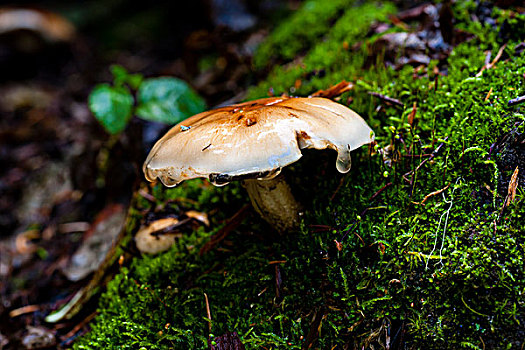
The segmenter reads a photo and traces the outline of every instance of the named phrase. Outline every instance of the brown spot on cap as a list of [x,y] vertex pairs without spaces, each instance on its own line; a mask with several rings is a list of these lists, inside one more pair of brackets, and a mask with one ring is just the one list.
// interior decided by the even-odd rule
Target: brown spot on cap
[[252,117],[248,117],[245,121],[246,126],[249,127],[257,123],[257,120],[256,119]]
[[304,140],[308,140],[312,138],[305,132],[303,131],[300,132],[300,137]]

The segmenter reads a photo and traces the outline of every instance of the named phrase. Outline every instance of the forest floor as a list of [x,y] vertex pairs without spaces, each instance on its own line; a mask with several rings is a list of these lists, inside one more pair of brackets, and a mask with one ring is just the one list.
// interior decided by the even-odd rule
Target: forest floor
[[[1,37],[7,79],[0,87],[0,158],[5,166],[0,172],[0,348],[181,348],[239,349],[468,348],[523,348],[525,341],[525,237],[523,232],[525,187],[525,119],[519,97],[525,95],[525,9],[512,1],[477,2],[470,1],[418,4],[307,0],[302,4],[274,2],[270,9],[235,1],[234,18],[222,15],[221,8],[188,4],[187,14],[205,10],[205,20],[194,14],[181,21],[158,21],[167,9],[160,6],[122,15],[117,24],[98,31],[89,11],[78,17],[72,9],[62,11],[76,20],[77,36],[51,45],[41,41],[35,52],[19,50],[17,32]],[[347,175],[336,172],[334,151],[305,151],[301,160],[283,171],[305,209],[300,228],[281,236],[251,210],[245,190],[238,182],[217,188],[205,180],[190,180],[173,189],[144,181],[140,166],[150,147],[167,127],[134,117],[118,136],[108,136],[88,109],[88,95],[97,83],[111,81],[109,65],[113,62],[140,76],[176,76],[187,81],[211,106],[270,96],[328,96],[360,113],[376,133],[375,145],[352,152],[352,169]],[[142,254],[134,238],[139,230],[166,219],[177,225],[169,232],[154,233],[157,240],[169,235],[171,247],[159,254]],[[147,36],[162,31],[185,33],[177,39]],[[111,20],[111,11],[91,10],[93,18]],[[124,69],[112,68],[114,76],[132,80]],[[129,27],[138,31],[131,41]],[[139,31],[129,23],[142,23]],[[124,10],[117,0],[114,10]]]

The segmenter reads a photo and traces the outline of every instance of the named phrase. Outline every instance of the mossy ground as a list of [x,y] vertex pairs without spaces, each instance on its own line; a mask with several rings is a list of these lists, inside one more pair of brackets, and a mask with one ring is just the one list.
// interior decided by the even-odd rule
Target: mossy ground
[[[518,107],[507,107],[507,100],[525,94],[525,55],[514,53],[519,38],[525,37],[523,16],[506,20],[513,34],[496,66],[476,77],[484,63],[486,49],[496,53],[503,44],[498,38],[498,28],[467,21],[473,4],[463,2],[454,8],[458,25],[476,37],[456,47],[446,62],[449,74],[437,77],[432,69],[436,62],[419,71],[409,66],[395,72],[380,63],[362,70],[369,53],[365,36],[372,20],[386,21],[387,14],[395,10],[391,5],[366,4],[335,9],[338,17],[322,39],[306,39],[289,55],[276,58],[287,61],[300,51],[305,54],[300,61],[273,69],[266,80],[249,91],[249,98],[264,97],[271,87],[275,94],[292,91],[302,96],[344,80],[360,81],[342,98],[353,97],[351,107],[363,116],[377,133],[378,150],[389,145],[395,156],[388,167],[381,154],[364,149],[353,152],[353,168],[346,176],[335,172],[335,156],[330,152],[306,152],[305,157],[286,173],[307,209],[300,231],[278,237],[264,222],[252,215],[215,250],[201,256],[197,253],[226,218],[249,201],[239,184],[216,188],[202,181],[189,181],[174,189],[153,188],[159,205],[164,205],[168,199],[186,198],[192,201],[169,202],[176,209],[195,209],[212,213],[212,229],[202,228],[183,237],[166,254],[136,258],[109,283],[91,332],[76,343],[75,349],[206,348],[210,334],[204,293],[208,296],[212,319],[210,332],[217,335],[236,330],[247,348],[301,348],[311,332],[313,319],[323,317],[317,325],[319,338],[315,346],[322,349],[380,346],[390,339],[392,346],[403,344],[408,348],[521,348],[525,339],[525,282],[524,187],[519,187],[514,201],[502,212],[510,172],[501,162],[504,146],[495,154],[490,147],[511,131],[514,138],[525,132],[525,118]],[[292,21],[275,30],[284,37],[270,36],[262,51],[284,46],[300,28]],[[391,106],[376,107],[382,102],[366,93],[371,90],[402,100],[406,108]],[[511,12],[493,10],[499,27]],[[146,200],[137,202],[137,219],[140,210],[152,206]],[[418,106],[411,125],[408,121],[414,103]],[[361,48],[353,52],[347,48],[365,40]],[[320,16],[320,21],[334,21],[333,15]],[[428,195],[443,188],[441,192],[420,203]],[[269,60],[262,57],[258,62],[263,67]],[[326,31],[328,22],[317,25]]]

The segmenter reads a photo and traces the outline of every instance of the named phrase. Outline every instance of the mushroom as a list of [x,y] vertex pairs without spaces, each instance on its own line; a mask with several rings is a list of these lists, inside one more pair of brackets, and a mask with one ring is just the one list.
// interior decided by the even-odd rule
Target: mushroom
[[281,233],[298,225],[301,206],[294,197],[289,186],[280,173],[282,168],[302,158],[301,149],[307,148],[324,149],[329,148],[337,151],[336,169],[342,173],[349,172],[351,165],[350,151],[373,141],[373,131],[359,115],[345,106],[324,98],[306,98],[272,97],[219,108],[193,116],[176,125],[154,145],[143,166],[146,179],[152,181],[159,179],[165,186],[172,187],[185,180],[201,177],[208,178],[213,185],[221,186],[235,180],[242,180],[256,211]]

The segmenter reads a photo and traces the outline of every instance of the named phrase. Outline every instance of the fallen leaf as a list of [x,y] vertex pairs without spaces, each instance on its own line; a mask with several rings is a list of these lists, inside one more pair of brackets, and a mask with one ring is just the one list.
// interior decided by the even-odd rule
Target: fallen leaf
[[185,212],[185,215],[190,218],[194,219],[202,223],[207,226],[211,225],[210,224],[208,217],[206,213],[200,212],[194,210],[190,210],[190,211]]
[[339,83],[325,90],[319,90],[316,92],[310,95],[310,97],[322,97],[331,99],[341,95],[342,94],[352,89],[353,88],[353,84],[344,80]]
[[114,241],[120,232],[125,222],[126,214],[124,206],[117,204],[113,204],[108,206],[98,214],[94,222],[86,233],[84,241],[80,247],[73,255],[70,262],[62,271],[70,281],[75,281],[81,280],[92,272],[98,269],[104,260]]
[[55,13],[41,9],[16,7],[5,7],[0,9],[0,34],[28,31],[32,32],[51,42],[70,41],[74,38],[75,30],[73,24],[63,17]]
[[135,242],[138,250],[144,253],[155,254],[168,250],[174,243],[176,239],[182,236],[180,233],[175,233],[167,232],[158,234],[158,232],[167,229],[171,226],[178,224],[179,220],[175,218],[164,218],[155,221],[140,229],[135,236]]
[[407,121],[408,119],[408,123],[412,126],[414,122],[414,118],[416,114],[417,110],[417,103],[415,102],[414,101],[412,110],[408,116]]
[[3,349],[4,346],[8,345],[9,341],[7,337],[6,337],[0,333],[0,349]]
[[516,191],[518,184],[518,176],[519,170],[518,166],[517,166],[512,175],[509,184],[508,188],[508,192],[504,206],[505,207],[506,207],[511,204],[513,200],[514,201],[516,195]]
[[27,326],[26,330],[27,332],[22,339],[22,343],[26,349],[31,349],[48,348],[56,344],[56,340],[54,334],[48,329],[43,327],[39,327]]
[[15,240],[16,248],[17,252],[21,254],[28,254],[32,253],[37,250],[37,246],[31,241],[34,239],[40,238],[40,234],[38,230],[32,229],[34,230],[29,230],[21,233],[17,235]]

